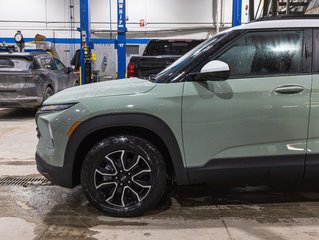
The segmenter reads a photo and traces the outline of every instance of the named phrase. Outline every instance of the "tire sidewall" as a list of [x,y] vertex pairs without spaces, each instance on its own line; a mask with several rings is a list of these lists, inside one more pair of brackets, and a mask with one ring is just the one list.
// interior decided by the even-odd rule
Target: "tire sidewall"
[[[106,138],[95,145],[89,152],[83,162],[81,174],[81,179],[82,187],[90,202],[97,207],[110,215],[117,216],[136,216],[140,215],[145,211],[151,208],[157,204],[159,199],[162,197],[166,189],[166,184],[167,180],[166,175],[166,167],[162,156],[158,149],[156,148],[150,143],[144,139],[135,136],[127,135],[129,136],[119,135]],[[105,159],[105,156],[119,150],[127,150],[135,152],[142,156],[150,166],[152,174],[151,179],[151,189],[147,196],[140,202],[130,207],[124,208],[113,206],[110,204],[106,203],[104,196],[95,188],[94,180],[95,170],[100,163]]]
[[53,96],[54,92],[53,91],[50,87],[48,87],[45,89],[44,96],[44,101],[48,99],[49,97]]

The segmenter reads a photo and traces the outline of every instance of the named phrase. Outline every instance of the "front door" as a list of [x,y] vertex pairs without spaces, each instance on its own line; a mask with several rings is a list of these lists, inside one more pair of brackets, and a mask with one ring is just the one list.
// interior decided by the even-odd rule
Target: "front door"
[[70,80],[68,71],[66,67],[57,59],[54,59],[55,65],[56,66],[55,73],[57,76],[58,84],[60,87],[59,91],[60,90],[62,90],[72,86],[74,86],[70,84]]
[[304,39],[305,34],[311,34],[311,32],[300,30],[281,31],[253,31],[244,33],[208,60],[219,60],[229,64],[231,71],[231,76],[227,81],[185,82],[183,98],[182,121],[185,155],[190,178],[192,182],[200,182],[208,179],[217,181],[222,180],[249,182],[256,179],[267,180],[272,177],[285,178],[290,176],[302,178],[305,160],[311,85],[312,80],[309,68],[309,57],[306,53],[311,47]]

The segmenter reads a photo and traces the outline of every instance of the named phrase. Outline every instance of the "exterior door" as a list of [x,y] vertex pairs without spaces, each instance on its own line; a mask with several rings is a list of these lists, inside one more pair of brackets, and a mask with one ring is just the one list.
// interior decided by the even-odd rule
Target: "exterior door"
[[62,90],[68,87],[69,81],[69,74],[67,74],[67,70],[65,66],[58,60],[50,56],[46,56],[41,58],[41,65],[48,70],[48,74],[49,74],[51,80],[52,80],[55,87],[55,91],[57,92]]
[[70,80],[69,75],[67,71],[67,69],[58,59],[54,59],[56,67],[56,69],[55,71],[58,77],[59,85],[60,86],[61,86],[60,90],[66,89],[67,88],[72,86],[74,86],[70,84]]
[[182,115],[182,121],[185,155],[190,178],[192,182],[200,182],[209,178],[216,181],[221,180],[238,181],[242,180],[246,182],[254,179],[267,180],[272,177],[285,178],[290,176],[302,178],[305,161],[311,85],[312,78],[309,72],[309,57],[306,53],[311,50],[311,44],[304,40],[305,35],[311,34],[311,31],[296,30],[282,31],[254,31],[244,33],[210,58],[228,63],[231,70],[231,76],[227,81],[185,82],[183,98]]
[[305,174],[305,179],[316,179],[316,183],[319,176],[319,29],[313,29],[313,47],[314,45],[313,52],[313,79],[311,99],[311,106],[310,113],[309,128],[307,148],[307,152]]
[[57,71],[57,66],[54,58],[50,56],[44,56],[46,57],[41,57],[40,61],[43,68],[47,69],[48,72],[47,72],[49,79],[51,79],[52,82],[54,86],[54,91],[57,92],[63,89],[63,84],[62,86],[59,79],[59,75]]

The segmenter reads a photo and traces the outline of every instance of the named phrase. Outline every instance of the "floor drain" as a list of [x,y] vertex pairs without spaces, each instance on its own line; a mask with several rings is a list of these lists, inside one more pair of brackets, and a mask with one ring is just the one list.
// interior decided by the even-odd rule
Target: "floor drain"
[[5,178],[0,178],[0,185],[5,186],[9,185],[14,186],[20,186],[39,185],[52,185],[52,183],[47,179],[43,177],[3,177]]

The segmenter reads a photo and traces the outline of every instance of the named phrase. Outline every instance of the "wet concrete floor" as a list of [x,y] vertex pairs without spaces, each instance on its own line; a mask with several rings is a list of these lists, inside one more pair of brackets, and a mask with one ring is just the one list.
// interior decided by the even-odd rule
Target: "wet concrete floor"
[[[231,239],[241,239],[245,240],[256,239],[286,240],[301,239],[319,239],[319,191],[296,191],[284,189],[276,190],[264,187],[257,188],[249,187],[215,192],[207,188],[193,187],[181,187],[174,189],[172,197],[168,202],[149,212],[145,216],[137,218],[114,218],[108,217],[96,210],[87,202],[80,187],[71,190],[51,185],[43,185],[36,183],[28,186],[0,186],[0,239],[17,239],[21,240],[38,239],[106,239],[110,240],[121,239]],[[0,109],[0,177],[39,176],[35,169],[34,154],[36,142],[34,117],[34,112],[30,111]]]

